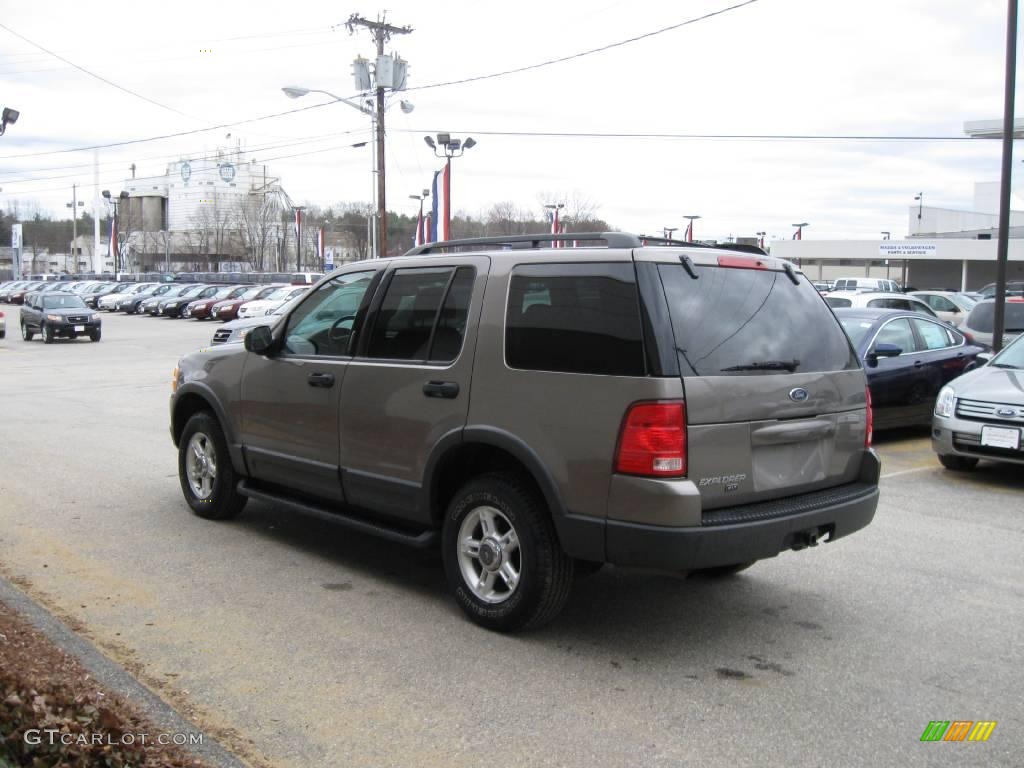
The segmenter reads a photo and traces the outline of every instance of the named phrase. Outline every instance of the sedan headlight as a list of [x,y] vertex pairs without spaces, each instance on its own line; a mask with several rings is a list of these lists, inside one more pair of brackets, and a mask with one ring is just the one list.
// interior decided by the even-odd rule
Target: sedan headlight
[[956,395],[951,386],[945,386],[940,391],[936,400],[935,415],[948,418],[953,416],[955,408]]

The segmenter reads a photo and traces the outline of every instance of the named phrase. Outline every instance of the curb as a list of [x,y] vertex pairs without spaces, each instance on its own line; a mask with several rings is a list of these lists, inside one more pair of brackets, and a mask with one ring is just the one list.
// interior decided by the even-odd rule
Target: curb
[[[183,745],[183,749],[204,760],[213,768],[251,768],[246,763],[237,758],[210,736],[204,733],[183,717],[166,702],[142,684],[124,668],[106,656],[91,643],[72,631],[61,621],[0,575],[0,601],[12,608],[60,649],[77,659],[94,678],[111,692],[119,696],[136,708],[157,728],[163,732],[202,736],[202,744]],[[0,768],[5,765],[0,757]]]

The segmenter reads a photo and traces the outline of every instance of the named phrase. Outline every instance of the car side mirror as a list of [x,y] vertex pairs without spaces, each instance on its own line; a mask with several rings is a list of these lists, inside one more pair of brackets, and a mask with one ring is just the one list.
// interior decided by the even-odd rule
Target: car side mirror
[[895,357],[901,355],[903,351],[902,348],[890,343],[886,343],[882,342],[877,344],[866,356],[866,361],[869,367],[877,367],[879,357]]
[[274,343],[272,332],[270,326],[257,326],[248,332],[244,338],[244,345],[246,350],[260,355],[267,355],[271,354]]
[[979,361],[979,365],[985,365],[989,363],[994,356],[994,353],[986,351],[980,352],[976,355],[976,360]]

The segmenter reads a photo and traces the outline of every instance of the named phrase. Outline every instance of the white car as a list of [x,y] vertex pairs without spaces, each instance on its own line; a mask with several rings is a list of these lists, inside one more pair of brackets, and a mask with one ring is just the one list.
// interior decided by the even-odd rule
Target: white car
[[291,299],[302,295],[308,291],[311,286],[283,286],[262,299],[250,301],[244,304],[239,308],[238,317],[240,319],[265,316],[273,314],[275,310]]
[[836,280],[831,291],[884,292],[901,293],[899,286],[895,281],[884,278],[856,277],[844,277]]
[[873,308],[896,309],[918,312],[933,317],[938,316],[926,302],[908,295],[884,292],[834,291],[822,297],[831,308],[862,308],[869,307]]
[[118,302],[124,299],[137,294],[150,288],[158,284],[157,283],[137,283],[132,285],[122,292],[108,294],[100,298],[97,303],[97,309],[109,311],[114,311]]
[[940,318],[955,326],[959,326],[973,307],[977,302],[962,294],[949,291],[913,291],[910,295],[928,303]]

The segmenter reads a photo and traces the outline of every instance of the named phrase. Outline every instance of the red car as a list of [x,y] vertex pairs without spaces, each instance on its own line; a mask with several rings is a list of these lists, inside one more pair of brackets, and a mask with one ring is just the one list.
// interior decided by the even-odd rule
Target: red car
[[252,288],[252,286],[240,285],[241,286],[226,287],[223,295],[202,300],[193,301],[188,305],[184,316],[200,320],[204,320],[215,316],[211,311],[215,304],[238,297]]
[[284,284],[270,284],[272,285],[253,286],[235,298],[221,301],[214,304],[210,311],[210,317],[226,321],[236,319],[239,307],[248,301],[261,299]]

